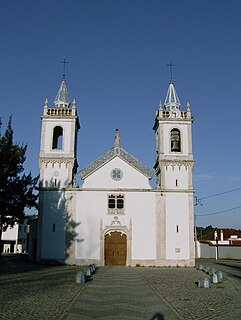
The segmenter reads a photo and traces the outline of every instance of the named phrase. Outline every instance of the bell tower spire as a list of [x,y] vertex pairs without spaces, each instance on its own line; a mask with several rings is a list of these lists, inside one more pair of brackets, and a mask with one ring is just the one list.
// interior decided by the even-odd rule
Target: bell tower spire
[[61,107],[68,108],[70,104],[68,96],[67,84],[66,83],[65,76],[63,75],[61,84],[57,94],[55,98],[54,103],[55,107]]
[[174,86],[173,80],[170,80],[170,81],[164,104],[164,108],[165,106],[166,110],[175,109],[180,109],[178,108],[182,105],[181,104]]

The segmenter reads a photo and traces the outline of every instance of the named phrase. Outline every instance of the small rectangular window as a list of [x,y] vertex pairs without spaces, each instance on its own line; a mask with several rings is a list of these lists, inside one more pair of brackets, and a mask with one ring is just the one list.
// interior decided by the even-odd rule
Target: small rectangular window
[[119,209],[123,209],[124,205],[124,200],[122,199],[117,199],[117,208]]
[[108,204],[108,208],[113,209],[115,208],[115,204],[116,200],[115,201],[115,196],[109,196]]
[[[108,209],[115,210],[115,211],[119,210],[123,210],[124,208],[124,195],[113,195],[113,194],[108,196]],[[112,213],[114,213],[113,211]]]
[[176,178],[176,187],[178,187],[178,180]]
[[176,228],[176,232],[179,233],[179,226],[177,224]]
[[55,222],[52,227],[52,231],[55,232],[56,227]]

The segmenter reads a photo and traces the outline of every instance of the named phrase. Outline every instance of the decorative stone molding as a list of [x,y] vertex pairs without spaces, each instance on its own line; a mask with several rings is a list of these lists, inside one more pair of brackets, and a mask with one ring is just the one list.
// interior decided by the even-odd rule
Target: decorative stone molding
[[125,234],[127,238],[127,250],[126,265],[132,265],[131,261],[132,253],[132,223],[131,218],[129,224],[129,229],[125,224],[124,226],[116,215],[111,222],[110,225],[105,226],[105,228],[103,228],[103,221],[101,218],[100,223],[100,265],[104,265],[105,264],[104,257],[104,239],[106,234],[110,234],[113,232],[121,232],[121,234]]
[[74,115],[73,112],[72,108],[61,108],[57,107],[59,108],[48,108],[45,110],[45,114],[49,116],[72,116]]
[[[162,118],[166,118],[164,119],[171,118],[169,119],[173,118],[172,113],[169,111],[161,111],[160,109],[159,113],[159,117]],[[180,113],[178,118],[184,119],[188,119],[189,113],[186,111],[181,111],[180,109]],[[177,118],[176,116],[175,118]]]
[[126,151],[124,149],[120,148],[120,157],[127,161],[128,163],[140,171],[149,178],[151,178],[153,176],[154,172],[153,170],[149,168],[144,164],[138,160]]
[[112,208],[108,208],[108,214],[111,215],[124,215],[125,211],[124,213],[124,208],[122,209],[113,208],[112,210]]
[[79,172],[80,175],[82,179],[84,179],[89,175],[109,161],[113,158],[118,155],[118,156],[129,164],[136,169],[142,173],[150,179],[154,175],[154,171],[138,160],[122,148],[117,147],[113,147],[104,154],[89,165]]
[[58,163],[60,168],[61,164],[65,164],[66,166],[67,167],[70,163],[73,167],[75,163],[75,160],[73,159],[45,159],[47,158],[43,159],[44,158],[40,159],[39,160],[39,166],[41,166],[41,164],[45,164],[46,167],[46,169],[49,163],[53,165],[51,166],[54,167],[54,164]]
[[167,162],[162,161],[159,163],[159,167],[163,168],[165,167],[167,171],[167,169],[168,167],[172,167],[174,169],[175,166],[178,166],[180,171],[180,167],[185,166],[187,170],[188,167],[193,167],[194,165],[194,161],[165,161]]

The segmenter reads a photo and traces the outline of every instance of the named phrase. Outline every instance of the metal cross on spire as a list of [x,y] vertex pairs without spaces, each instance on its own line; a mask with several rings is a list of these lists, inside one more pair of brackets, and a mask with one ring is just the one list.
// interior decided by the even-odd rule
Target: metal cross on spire
[[63,63],[63,78],[65,78],[65,65],[70,62],[66,61],[65,57],[64,60],[59,63]]
[[170,63],[166,65],[170,67],[170,79],[172,82],[173,78],[173,69],[172,68],[176,65],[171,62],[173,61],[170,61]]

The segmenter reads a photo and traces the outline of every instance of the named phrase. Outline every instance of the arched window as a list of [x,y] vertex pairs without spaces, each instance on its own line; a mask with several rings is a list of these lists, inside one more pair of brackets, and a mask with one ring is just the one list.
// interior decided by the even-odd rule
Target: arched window
[[180,130],[175,128],[171,130],[171,152],[181,152],[181,139]]
[[55,128],[54,126],[53,134],[52,149],[62,149],[63,135],[63,128],[60,126],[56,126]]

